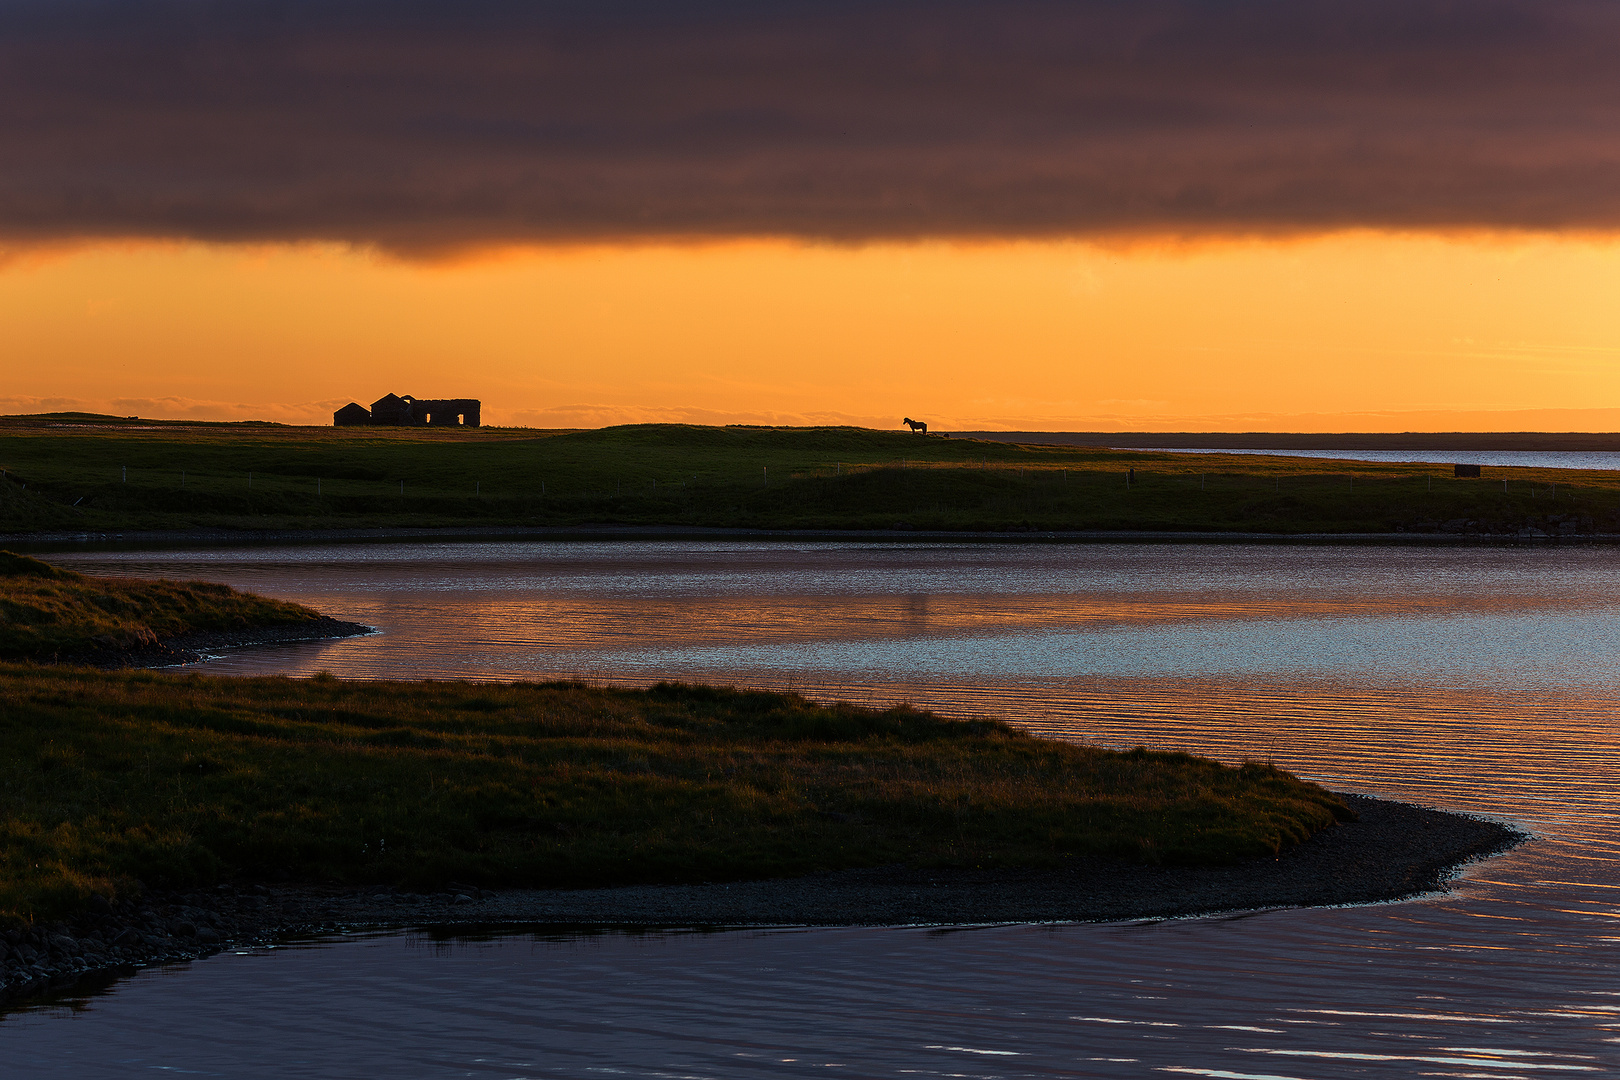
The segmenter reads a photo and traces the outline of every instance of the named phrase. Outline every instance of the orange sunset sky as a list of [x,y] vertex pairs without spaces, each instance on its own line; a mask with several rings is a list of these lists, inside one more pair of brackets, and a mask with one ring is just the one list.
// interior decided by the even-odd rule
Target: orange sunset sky
[[390,391],[483,397],[487,423],[555,427],[650,421],[892,424],[901,414],[926,415],[945,428],[1375,430],[1615,426],[1600,416],[1518,417],[1511,412],[1620,406],[1620,244],[1612,240],[1354,233],[1275,242],[1226,240],[1103,247],[1079,242],[820,246],[783,242],[523,248],[438,262],[408,261],[335,245],[102,244],[10,261],[0,272],[8,386],[0,406],[9,412],[79,408],[133,415],[324,423],[334,407]]
[[1620,406],[1620,242],[1550,236],[1453,237],[1362,232],[1279,241],[918,243],[841,246],[772,242],[516,248],[440,261],[411,261],[339,245],[106,243],[13,259],[0,270],[0,321],[7,327],[5,412],[86,409],[131,415],[323,423],[335,407],[390,391],[483,397],[486,423],[554,427],[649,421],[894,424],[902,414],[927,416],[943,428],[1377,430],[1616,426],[1612,417],[1557,412]]
[[1590,41],[1617,21],[1607,5],[1499,3],[1459,33],[1447,4],[1212,4],[723,4],[653,8],[624,0],[578,10],[502,2],[305,5],[278,0],[254,8],[143,4],[137,26],[60,21],[47,4],[0,16],[0,283],[0,413],[85,410],[156,417],[327,423],[334,407],[388,393],[481,397],[486,424],[567,427],[646,421],[893,425],[909,414],[945,430],[1604,430],[1620,427],[1620,159],[1614,66]]

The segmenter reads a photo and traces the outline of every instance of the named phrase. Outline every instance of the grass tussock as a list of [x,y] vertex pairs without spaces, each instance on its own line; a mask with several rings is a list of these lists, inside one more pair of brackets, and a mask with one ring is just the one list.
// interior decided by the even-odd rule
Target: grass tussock
[[1229,767],[1183,754],[1110,751],[1030,737],[998,721],[954,722],[915,710],[816,705],[798,696],[674,684],[634,692],[569,683],[494,685],[219,677],[0,665],[0,915],[23,919],[70,910],[96,892],[113,897],[136,886],[280,878],[426,887],[458,879],[492,886],[575,886],[761,878],[894,863],[958,867],[1045,866],[1077,854],[1210,864],[1275,853],[1350,814],[1332,793],[1263,764]]
[[292,623],[318,619],[318,613],[303,606],[239,592],[226,586],[211,583],[94,578],[55,567],[26,556],[0,550],[0,658],[46,658],[108,649],[123,650],[145,647],[178,634]]

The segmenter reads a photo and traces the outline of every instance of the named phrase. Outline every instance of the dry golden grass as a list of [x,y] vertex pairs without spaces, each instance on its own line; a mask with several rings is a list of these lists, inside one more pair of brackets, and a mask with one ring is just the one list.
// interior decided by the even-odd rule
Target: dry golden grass
[[458,879],[499,886],[565,886],[760,878],[870,865],[1040,866],[1078,854],[1206,864],[1272,854],[1349,815],[1335,795],[1263,764],[1231,767],[1177,753],[1115,752],[1030,737],[996,721],[953,722],[916,710],[818,706],[799,697],[676,684],[641,691],[595,688],[575,683],[498,685],[223,678],[0,664],[0,911],[21,918],[72,909],[93,893],[118,894],[139,881],[167,885],[270,878],[427,886]]
[[0,550],[0,658],[37,658],[81,654],[94,650],[124,650],[149,646],[171,636],[193,631],[222,630],[301,622],[319,618],[318,613],[303,606],[242,593],[221,584],[94,578],[54,567],[26,556]]

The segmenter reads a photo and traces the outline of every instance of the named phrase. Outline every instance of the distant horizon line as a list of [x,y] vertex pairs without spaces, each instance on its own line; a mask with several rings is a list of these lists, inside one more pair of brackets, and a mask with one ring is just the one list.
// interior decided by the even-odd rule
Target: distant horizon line
[[[1257,429],[1246,430],[1186,429],[1178,431],[987,428],[936,430],[940,436],[1053,445],[1087,445],[1128,449],[1161,447],[1183,449],[1329,449],[1620,450],[1620,431],[1414,429],[1397,432],[1354,431],[1316,432]],[[85,421],[117,425],[148,423],[169,426],[258,426],[334,430],[333,424],[303,424],[261,419],[218,420],[134,416],[75,410],[37,413],[0,414],[0,421]],[[850,424],[695,423],[690,421],[641,421],[617,424],[545,427],[520,424],[485,424],[481,430],[577,432],[640,426],[669,426],[807,429],[844,427],[883,432],[890,428]],[[1472,444],[1494,442],[1512,445],[1461,445],[1464,440]],[[437,430],[471,430],[463,427]]]

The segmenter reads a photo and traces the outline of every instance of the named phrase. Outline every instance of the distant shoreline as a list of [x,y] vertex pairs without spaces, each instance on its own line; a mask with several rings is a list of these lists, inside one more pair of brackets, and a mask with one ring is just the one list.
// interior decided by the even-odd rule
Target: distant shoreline
[[523,527],[430,527],[257,530],[210,529],[99,531],[0,534],[0,548],[32,553],[90,550],[140,551],[186,547],[255,546],[382,542],[410,540],[463,542],[517,540],[594,541],[761,540],[849,542],[1032,543],[1148,543],[1314,545],[1518,546],[1530,542],[1569,544],[1620,544],[1620,532],[1529,537],[1499,533],[1284,533],[1150,530],[1066,530],[784,529],[649,525],[571,525]]
[[1313,450],[1454,451],[1461,454],[1484,451],[1620,452],[1620,433],[1590,432],[1439,432],[1375,433],[1180,432],[951,431],[951,437],[1030,445],[1069,446],[1125,449],[1236,450]]
[[[1130,433],[987,433],[993,440],[841,428],[793,429],[655,424],[524,436],[473,428],[444,437],[430,429],[253,429],[58,432],[3,429],[7,467],[0,479],[0,530],[9,544],[303,542],[370,538],[531,536],[563,538],[1028,539],[1062,542],[1174,541],[1397,542],[1410,535],[1463,534],[1507,539],[1620,534],[1620,451],[1613,467],[1579,468],[1549,460],[1531,465],[1468,461],[1479,450],[1455,451],[1462,464],[1486,464],[1480,477],[1457,478],[1446,463],[1359,461],[1354,450],[1220,454],[1267,441],[1245,435],[1177,438],[1150,432],[1141,441],[1201,443],[1216,456],[1178,450],[1109,448],[1134,441]],[[1617,445],[1618,437],[1595,435],[1583,441],[1547,436],[1535,445]],[[1389,446],[1403,440],[1367,435],[1361,442]],[[1429,442],[1477,444],[1471,437],[1437,437]],[[1358,441],[1288,436],[1282,442]]]

